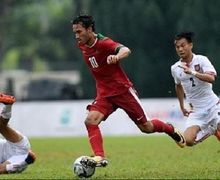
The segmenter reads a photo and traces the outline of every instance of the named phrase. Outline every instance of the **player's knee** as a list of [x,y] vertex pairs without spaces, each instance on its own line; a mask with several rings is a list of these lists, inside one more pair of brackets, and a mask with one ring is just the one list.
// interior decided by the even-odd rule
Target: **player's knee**
[[84,122],[86,126],[87,125],[93,124],[92,123],[91,124],[92,120],[88,118],[86,118]]
[[85,125],[98,125],[100,121],[99,121],[98,117],[92,115],[88,115],[85,121]]
[[194,144],[194,142],[190,141],[186,141],[186,145],[189,146],[193,146]]
[[195,139],[193,138],[185,138],[186,140],[186,145],[189,146],[193,146],[195,143]]

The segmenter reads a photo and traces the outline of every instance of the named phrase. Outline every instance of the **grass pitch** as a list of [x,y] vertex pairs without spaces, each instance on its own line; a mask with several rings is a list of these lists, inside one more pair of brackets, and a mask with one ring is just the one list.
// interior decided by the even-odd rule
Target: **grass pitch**
[[[104,140],[106,155],[109,161],[109,165],[105,168],[96,168],[96,172],[91,179],[220,179],[220,144],[215,137],[211,137],[205,141],[193,147],[180,149],[168,136],[147,136],[123,137],[104,137]],[[91,153],[87,138],[85,137],[74,137],[70,138],[30,138],[33,150],[37,153],[37,161],[21,174],[0,175],[0,179],[77,179],[72,170],[73,161],[78,157],[82,155],[90,155]]]

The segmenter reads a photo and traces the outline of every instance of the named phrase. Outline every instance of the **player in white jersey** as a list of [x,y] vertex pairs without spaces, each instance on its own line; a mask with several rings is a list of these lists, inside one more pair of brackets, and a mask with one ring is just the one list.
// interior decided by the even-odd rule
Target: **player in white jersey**
[[[219,141],[220,139],[220,106],[219,99],[212,89],[212,84],[215,80],[217,74],[215,69],[207,57],[201,55],[197,55],[192,52],[193,44],[192,39],[195,33],[191,32],[183,32],[176,35],[174,42],[175,48],[180,60],[171,66],[171,72],[175,82],[175,88],[180,107],[184,115],[188,117],[186,123],[186,129],[184,133],[184,138],[185,136],[187,146],[192,146],[202,141],[211,135],[215,134]],[[190,109],[185,108],[184,97],[189,105]]]
[[7,173],[19,173],[26,169],[28,165],[33,163],[35,160],[35,155],[30,149],[30,144],[28,138],[23,135],[12,128],[8,125],[9,120],[11,117],[11,111],[12,105],[15,101],[15,97],[3,94],[0,94],[0,103],[4,104],[2,111],[0,114],[0,132],[4,139],[0,138],[0,174]]

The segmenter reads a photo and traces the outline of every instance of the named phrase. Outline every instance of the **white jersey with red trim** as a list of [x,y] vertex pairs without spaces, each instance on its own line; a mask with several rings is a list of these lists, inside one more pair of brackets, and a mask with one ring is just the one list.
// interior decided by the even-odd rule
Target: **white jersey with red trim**
[[[191,104],[193,107],[193,109],[208,109],[215,105],[219,100],[219,99],[212,89],[212,84],[201,80],[196,77],[193,75],[184,73],[183,69],[178,66],[182,64],[181,59],[173,65],[171,67],[171,72],[173,77],[176,84],[181,84],[183,88],[186,98],[187,102]],[[193,54],[193,58],[191,63],[189,64],[189,68],[192,70],[202,73],[210,73],[216,76],[217,75],[216,71],[214,67],[206,56]]]

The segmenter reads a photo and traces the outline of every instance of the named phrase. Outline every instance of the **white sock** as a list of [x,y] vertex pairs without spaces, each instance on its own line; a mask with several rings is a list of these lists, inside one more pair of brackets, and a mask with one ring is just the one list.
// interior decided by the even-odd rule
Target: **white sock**
[[207,126],[209,127],[201,131],[198,132],[200,133],[198,133],[194,144],[196,144],[203,141],[209,137],[210,136],[214,134],[215,132],[215,128],[212,126]]
[[28,164],[24,161],[19,163],[15,163],[7,164],[6,167],[6,171],[9,173],[19,173],[23,171],[27,168]]
[[10,119],[11,117],[11,113],[12,105],[5,105],[2,110],[1,115],[4,119]]

